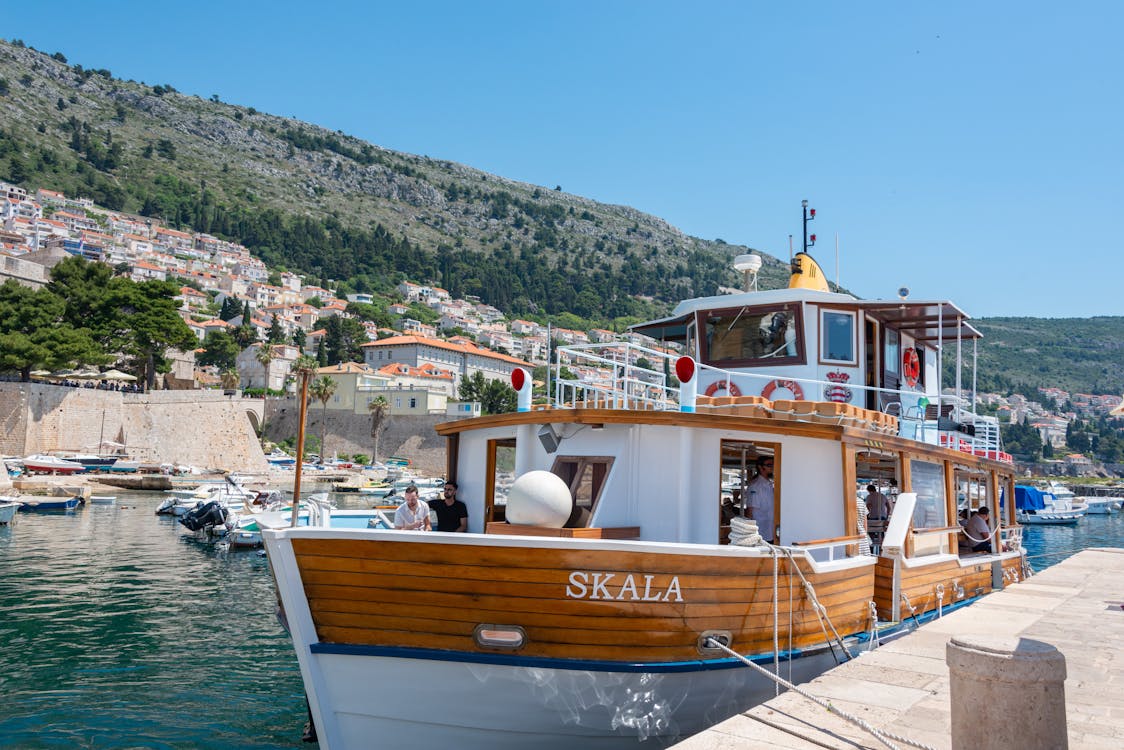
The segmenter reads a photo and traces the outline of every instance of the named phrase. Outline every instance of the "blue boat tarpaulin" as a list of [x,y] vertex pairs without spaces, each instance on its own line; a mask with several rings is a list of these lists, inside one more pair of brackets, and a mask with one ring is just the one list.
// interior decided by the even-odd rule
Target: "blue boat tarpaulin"
[[1036,488],[1028,486],[1016,485],[1015,489],[1016,509],[1021,510],[1042,510],[1046,507],[1045,496],[1048,494]]

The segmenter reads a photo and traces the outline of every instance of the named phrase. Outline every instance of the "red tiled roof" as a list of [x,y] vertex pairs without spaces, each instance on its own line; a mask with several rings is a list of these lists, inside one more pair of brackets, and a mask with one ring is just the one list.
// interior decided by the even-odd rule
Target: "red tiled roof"
[[360,348],[375,347],[413,345],[423,345],[496,359],[520,366],[529,366],[531,364],[517,358],[482,348],[471,343],[457,344],[443,340],[411,335],[401,335],[362,344]]

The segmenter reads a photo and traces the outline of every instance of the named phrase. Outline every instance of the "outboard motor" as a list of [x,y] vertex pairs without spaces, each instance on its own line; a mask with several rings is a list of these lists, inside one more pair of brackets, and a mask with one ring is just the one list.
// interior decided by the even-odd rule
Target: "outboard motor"
[[193,531],[224,524],[228,515],[228,510],[218,501],[209,501],[192,510],[179,519],[180,523],[190,530]]

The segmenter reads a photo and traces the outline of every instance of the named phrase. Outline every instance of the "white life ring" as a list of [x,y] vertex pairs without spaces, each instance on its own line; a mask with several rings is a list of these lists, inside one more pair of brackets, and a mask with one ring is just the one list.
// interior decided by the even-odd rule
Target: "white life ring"
[[801,386],[793,380],[785,379],[775,379],[766,384],[763,389],[761,395],[765,398],[772,400],[772,394],[779,388],[786,389],[792,392],[795,400],[804,400],[804,395]]

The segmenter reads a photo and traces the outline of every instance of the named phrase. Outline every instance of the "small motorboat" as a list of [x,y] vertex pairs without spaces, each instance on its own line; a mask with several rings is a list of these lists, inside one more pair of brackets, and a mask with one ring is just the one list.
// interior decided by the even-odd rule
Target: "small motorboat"
[[92,504],[109,505],[114,504],[117,500],[116,496],[106,495],[91,495],[88,501]]
[[57,497],[49,496],[21,500],[19,510],[23,512],[62,511],[72,511],[82,502],[82,498],[78,496]]
[[1031,486],[1015,485],[1016,519],[1020,524],[1035,525],[1068,525],[1078,523],[1086,514],[1085,506],[1076,507],[1067,500],[1060,500],[1049,492]]
[[24,468],[29,472],[36,472],[66,474],[82,473],[88,469],[80,463],[61,459],[55,456],[43,454],[34,454],[23,459]]
[[21,503],[16,497],[10,496],[0,496],[0,525],[9,524],[13,522],[17,511],[19,510]]

